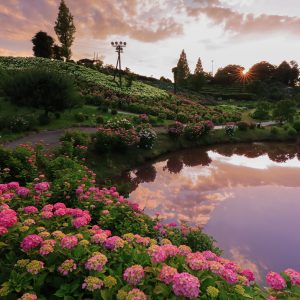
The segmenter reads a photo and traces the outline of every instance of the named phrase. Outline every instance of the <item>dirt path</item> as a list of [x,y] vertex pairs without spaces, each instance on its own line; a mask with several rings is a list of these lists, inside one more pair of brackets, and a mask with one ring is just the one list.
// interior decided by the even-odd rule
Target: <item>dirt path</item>
[[52,148],[58,145],[60,137],[64,135],[66,131],[74,131],[79,130],[88,133],[92,133],[96,132],[97,129],[92,127],[72,127],[74,128],[61,129],[50,131],[41,131],[37,133],[31,133],[28,135],[14,141],[3,144],[4,148],[11,149],[16,148],[18,145],[23,144],[32,144],[32,145],[43,142],[47,148]]
[[[43,131],[36,133],[32,133],[26,136],[11,142],[4,144],[3,147],[8,149],[12,149],[16,148],[19,144],[31,144],[33,145],[41,142],[45,144],[46,148],[52,148],[58,145],[60,137],[64,135],[68,131],[74,131],[79,130],[88,133],[93,133],[97,131],[97,129],[93,127],[73,127],[71,128],[54,130],[52,131]],[[154,127],[157,133],[167,133],[167,128],[163,126]],[[260,123],[262,127],[273,125],[277,123],[273,121],[263,122]],[[215,126],[213,130],[219,130],[225,128],[224,124],[219,126]]]

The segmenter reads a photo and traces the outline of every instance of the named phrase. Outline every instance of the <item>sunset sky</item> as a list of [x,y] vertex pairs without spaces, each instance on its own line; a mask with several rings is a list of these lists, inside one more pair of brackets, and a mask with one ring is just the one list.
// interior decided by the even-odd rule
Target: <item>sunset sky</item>
[[[74,59],[86,58],[93,58],[94,52],[98,52],[103,57],[106,64],[115,64],[116,56],[110,44],[111,41],[127,41],[128,45],[123,56],[123,66],[128,67],[134,72],[156,77],[164,76],[172,78],[171,68],[175,66],[182,49],[186,51],[190,67],[193,72],[198,57],[201,57],[205,71],[211,71],[211,60],[214,60],[214,70],[231,63],[238,64],[248,68],[255,63],[264,60],[277,64],[284,60],[296,60],[300,64],[300,0],[140,0],[64,0],[74,16],[75,25],[77,29],[75,41],[72,50]],[[30,40],[37,31],[42,30],[55,37],[53,29],[57,14],[60,0],[0,0],[0,55],[27,56],[32,56],[32,45]]]

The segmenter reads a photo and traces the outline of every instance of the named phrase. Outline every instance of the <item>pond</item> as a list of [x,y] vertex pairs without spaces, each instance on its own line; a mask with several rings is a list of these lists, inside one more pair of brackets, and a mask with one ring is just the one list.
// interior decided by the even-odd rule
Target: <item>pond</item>
[[251,144],[225,145],[181,151],[167,155],[152,163],[147,164],[123,174],[119,182],[130,184],[130,199],[138,204],[150,215],[160,214],[167,222],[184,220],[190,224],[201,226],[206,233],[214,237],[219,247],[224,251],[223,256],[238,262],[245,268],[251,268],[256,274],[258,280],[263,279],[265,274],[270,270],[279,272],[288,267],[300,270],[300,236],[299,232],[300,220],[300,146],[293,144],[269,144],[255,143]]

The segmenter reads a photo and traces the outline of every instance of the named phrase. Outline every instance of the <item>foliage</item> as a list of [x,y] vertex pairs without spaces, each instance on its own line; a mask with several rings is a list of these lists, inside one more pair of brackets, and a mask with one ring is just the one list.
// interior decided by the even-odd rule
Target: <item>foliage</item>
[[263,61],[254,65],[249,69],[249,73],[250,73],[253,79],[253,80],[268,81],[272,80],[274,76],[275,70],[276,69],[275,66],[265,61]]
[[270,112],[269,114],[270,108],[270,104],[267,102],[259,102],[259,103],[256,109],[253,113],[252,116],[254,119],[261,120],[268,120],[270,117]]
[[61,0],[59,8],[59,12],[56,20],[54,29],[58,37],[58,38],[62,45],[61,50],[61,55],[65,57],[68,61],[71,57],[71,47],[73,43],[74,39],[74,35],[76,31],[76,29],[73,21],[73,17],[70,12],[64,1],[65,0]]
[[232,85],[233,84],[237,81],[241,81],[242,71],[245,69],[241,66],[237,65],[229,65],[225,67],[218,69],[214,77],[214,82],[218,84],[228,85]]
[[280,122],[287,121],[292,122],[296,113],[296,105],[294,101],[290,100],[280,100],[276,105],[273,111],[273,116],[275,120],[279,120]]
[[45,32],[39,31],[32,39],[34,56],[39,57],[47,58],[51,58],[53,53],[52,54],[52,50],[54,42],[53,38],[50,36]]
[[66,108],[70,108],[77,104],[78,100],[78,96],[74,88],[72,81],[66,77],[46,70],[33,69],[20,72],[6,82],[4,89],[7,96],[12,103],[22,106],[28,106],[41,108],[45,109],[45,113],[65,110]]
[[293,126],[294,130],[295,128],[297,132],[300,132],[300,120],[295,120],[297,121],[294,121]]
[[249,124],[246,122],[239,121],[241,122],[237,122],[236,125],[237,126],[239,130],[244,131],[245,131],[249,128]]
[[227,125],[226,123],[225,130],[225,134],[229,136],[233,136],[235,131],[235,127],[236,128],[234,123],[228,123]]
[[67,131],[64,136],[60,138],[60,141],[66,141],[71,142],[73,146],[76,146],[81,145],[86,146],[88,145],[90,141],[90,137],[87,133],[80,131]]
[[205,133],[205,127],[203,123],[190,123],[189,125],[188,123],[184,129],[184,133],[185,137],[189,140],[196,140],[202,137]]

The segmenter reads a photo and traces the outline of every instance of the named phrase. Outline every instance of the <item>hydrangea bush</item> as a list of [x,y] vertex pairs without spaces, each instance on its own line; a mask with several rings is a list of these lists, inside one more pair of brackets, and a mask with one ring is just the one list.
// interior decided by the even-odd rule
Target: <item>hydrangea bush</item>
[[[0,184],[0,297],[4,299],[133,299],[292,299],[300,299],[300,273],[292,269],[287,269],[281,274],[270,272],[266,278],[266,284],[270,287],[263,289],[256,284],[253,272],[208,250],[194,252],[188,245],[176,244],[176,239],[171,239],[178,234],[178,229],[183,236],[187,234],[187,228],[181,228],[173,223],[164,226],[156,219],[146,222],[150,218],[143,213],[138,206],[121,196],[115,188],[101,189],[84,179],[75,191],[72,203],[77,206],[69,207],[64,202],[48,203],[52,184],[41,179],[25,187],[16,182]],[[134,231],[135,227],[121,226],[126,216],[138,225],[138,234]],[[123,218],[117,223],[114,214],[116,209],[123,212]]]

